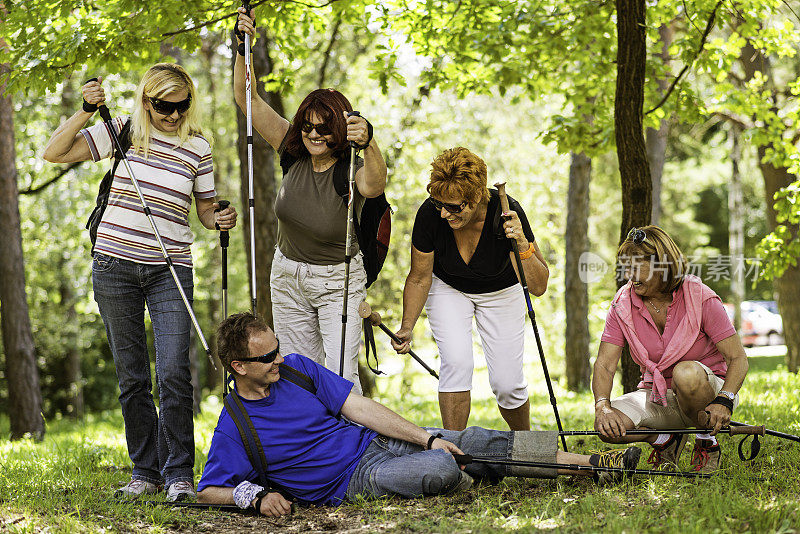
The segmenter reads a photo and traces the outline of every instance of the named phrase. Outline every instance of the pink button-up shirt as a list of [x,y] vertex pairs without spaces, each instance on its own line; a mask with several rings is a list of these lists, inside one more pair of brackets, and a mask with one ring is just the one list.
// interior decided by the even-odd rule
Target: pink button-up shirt
[[[716,343],[737,333],[718,296],[707,300],[703,304],[701,325],[697,338],[686,353],[679,361],[697,361],[709,367],[715,375],[725,379],[727,366],[722,355],[716,347]],[[631,290],[631,302],[633,306],[633,323],[638,339],[646,349],[650,360],[658,362],[673,336],[677,326],[687,313],[682,291],[676,291],[672,302],[666,310],[667,316],[663,333],[659,332],[641,297]],[[612,306],[608,313],[601,341],[620,346],[627,344],[615,309]],[[673,366],[662,371],[667,383],[667,387],[671,387]],[[642,374],[647,370],[642,367]]]

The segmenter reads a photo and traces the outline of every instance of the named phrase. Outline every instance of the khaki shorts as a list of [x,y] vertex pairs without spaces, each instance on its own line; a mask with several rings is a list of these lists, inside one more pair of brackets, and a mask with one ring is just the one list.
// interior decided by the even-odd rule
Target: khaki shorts
[[[656,429],[662,428],[666,429],[681,428],[694,425],[693,420],[680,409],[675,394],[672,389],[668,389],[666,393],[667,407],[649,401],[651,389],[639,389],[639,390],[625,394],[611,401],[611,406],[620,411],[631,419],[636,427],[646,427]],[[720,391],[724,383],[723,379],[713,374],[710,368],[699,362],[695,362],[705,370],[710,384],[716,394]],[[739,405],[738,393],[734,400],[734,409]]]

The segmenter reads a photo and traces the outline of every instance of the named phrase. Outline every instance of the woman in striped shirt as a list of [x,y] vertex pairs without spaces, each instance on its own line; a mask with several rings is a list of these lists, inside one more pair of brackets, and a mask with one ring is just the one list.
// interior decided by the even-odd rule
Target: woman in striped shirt
[[[112,351],[121,391],[120,396],[129,455],[133,463],[132,480],[117,492],[128,498],[156,492],[163,483],[169,500],[181,500],[194,495],[193,475],[194,455],[192,396],[189,355],[191,321],[124,164],[116,167],[107,205],[98,228],[92,267],[93,288]],[[190,246],[193,240],[188,219],[192,194],[195,198],[198,217],[205,228],[228,230],[236,225],[236,210],[231,207],[218,213],[210,141],[201,131],[194,84],[187,72],[179,65],[160,63],[150,68],[139,83],[131,116],[115,118],[112,123],[118,135],[129,120],[131,146],[126,154],[188,299],[192,298],[193,280]],[[83,86],[84,106],[54,132],[42,156],[49,162],[66,163],[89,160],[98,161],[113,156],[113,143],[108,127],[103,121],[89,128],[82,128],[105,98],[100,78]],[[150,365],[144,318],[146,304],[153,327],[160,410],[156,412],[151,392]]]

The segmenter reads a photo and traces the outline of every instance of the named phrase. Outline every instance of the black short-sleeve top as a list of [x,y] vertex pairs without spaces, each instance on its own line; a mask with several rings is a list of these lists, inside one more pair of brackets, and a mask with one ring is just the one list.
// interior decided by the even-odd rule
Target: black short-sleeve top
[[[512,250],[510,240],[506,238],[502,226],[499,194],[496,189],[490,189],[490,198],[482,232],[476,249],[468,264],[465,263],[458,250],[453,232],[446,220],[440,216],[441,212],[435,209],[429,199],[425,200],[417,212],[412,234],[412,244],[419,251],[425,253],[434,252],[433,274],[452,287],[465,293],[487,293],[507,288],[519,283],[509,256]],[[534,236],[526,216],[518,202],[509,196],[509,207],[517,213],[528,241],[533,242]]]

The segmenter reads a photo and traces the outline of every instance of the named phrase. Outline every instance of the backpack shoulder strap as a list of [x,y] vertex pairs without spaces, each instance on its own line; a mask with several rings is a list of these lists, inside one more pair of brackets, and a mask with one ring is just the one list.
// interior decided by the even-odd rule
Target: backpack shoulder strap
[[312,395],[316,395],[317,389],[312,380],[309,376],[294,368],[282,362],[279,366],[282,377],[312,394]]
[[[129,118],[124,124],[118,135],[119,140],[123,150],[126,152],[132,147],[132,140],[130,135],[131,121]],[[114,162],[112,170],[112,179],[120,162],[124,156],[115,148],[113,152]]]
[[267,476],[267,463],[264,450],[253,424],[243,404],[235,391],[231,391],[224,399],[224,405],[235,424],[239,432],[246,452],[251,464],[256,470],[259,480],[259,484],[265,488],[270,488]]
[[[342,198],[343,201],[347,206],[349,190],[348,184],[349,180],[349,172],[350,160],[349,155],[345,158],[341,158],[334,164],[333,180],[336,193]],[[356,164],[363,162],[363,158],[356,156]]]

